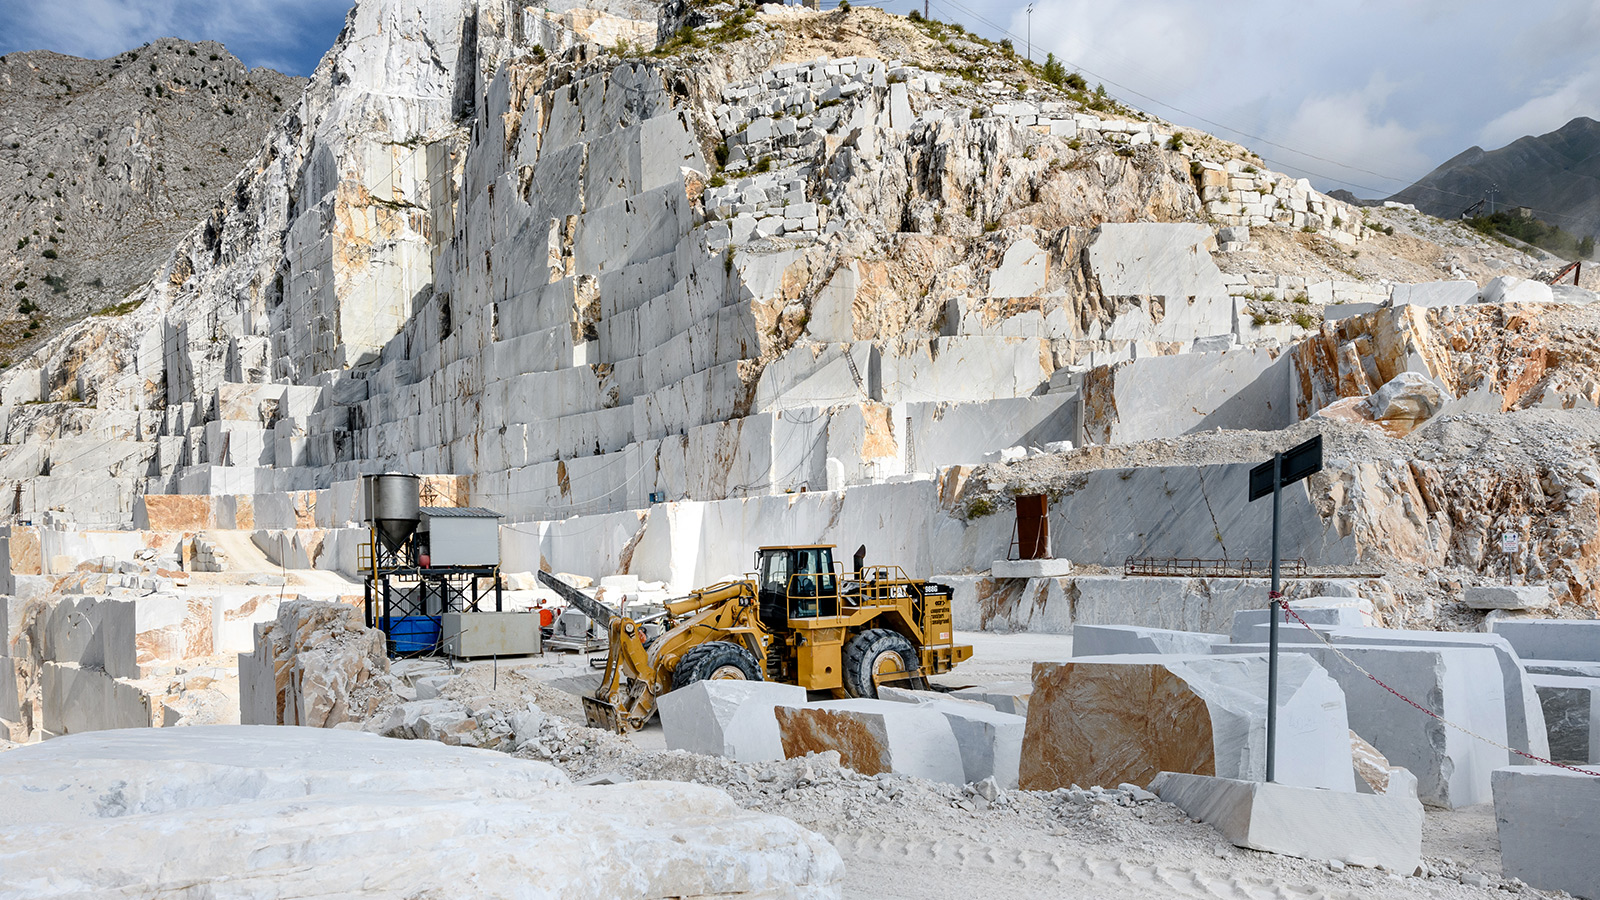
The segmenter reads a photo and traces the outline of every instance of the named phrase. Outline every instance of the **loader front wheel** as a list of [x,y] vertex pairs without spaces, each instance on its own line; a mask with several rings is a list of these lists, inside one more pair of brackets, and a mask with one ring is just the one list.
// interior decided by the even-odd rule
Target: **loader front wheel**
[[701,644],[688,650],[680,659],[673,673],[673,690],[679,689],[699,681],[712,680],[762,680],[760,664],[748,650],[737,644],[725,641],[714,641]]
[[852,697],[877,699],[879,684],[888,684],[909,689],[927,689],[925,678],[911,674],[918,670],[918,655],[910,640],[899,633],[886,629],[869,629],[858,634],[847,643],[844,652],[843,680],[845,689]]

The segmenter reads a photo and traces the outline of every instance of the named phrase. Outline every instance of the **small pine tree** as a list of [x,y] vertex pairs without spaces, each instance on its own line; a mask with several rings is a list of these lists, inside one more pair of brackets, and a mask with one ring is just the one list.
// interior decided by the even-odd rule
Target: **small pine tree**
[[1584,259],[1589,259],[1593,257],[1595,250],[1596,241],[1594,236],[1586,236],[1580,241],[1578,249],[1578,255]]
[[1066,82],[1067,76],[1065,68],[1053,53],[1049,53],[1042,70],[1044,79],[1058,86]]

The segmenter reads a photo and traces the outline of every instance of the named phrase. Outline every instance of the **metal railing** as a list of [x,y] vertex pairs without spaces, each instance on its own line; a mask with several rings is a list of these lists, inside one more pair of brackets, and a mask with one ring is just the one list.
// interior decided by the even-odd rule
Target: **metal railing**
[[[1269,577],[1271,573],[1271,560],[1237,559],[1219,559],[1164,557],[1130,557],[1125,558],[1125,574],[1131,576],[1251,578]],[[1283,577],[1306,577],[1309,573],[1309,567],[1303,558],[1280,560],[1280,572]]]

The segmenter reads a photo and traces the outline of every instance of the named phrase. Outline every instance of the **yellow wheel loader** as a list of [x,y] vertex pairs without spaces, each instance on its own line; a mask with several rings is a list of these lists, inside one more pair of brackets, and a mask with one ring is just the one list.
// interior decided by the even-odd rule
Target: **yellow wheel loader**
[[855,554],[853,571],[845,575],[834,565],[832,545],[761,547],[755,554],[756,572],[744,579],[711,585],[665,604],[661,634],[646,641],[644,623],[619,615],[544,571],[539,580],[609,631],[610,647],[602,681],[595,694],[583,698],[588,725],[622,733],[643,727],[656,712],[658,696],[698,681],[720,679],[767,680],[791,684],[840,697],[876,697],[880,685],[893,683],[925,689],[927,676],[946,672],[972,655],[972,647],[953,643],[950,587],[907,577],[898,566],[863,566],[864,547]]

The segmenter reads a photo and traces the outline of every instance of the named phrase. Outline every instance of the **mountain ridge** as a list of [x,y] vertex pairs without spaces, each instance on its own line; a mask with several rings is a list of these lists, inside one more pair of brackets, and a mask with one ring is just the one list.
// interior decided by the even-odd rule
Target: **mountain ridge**
[[1386,199],[1414,205],[1420,210],[1444,218],[1456,218],[1480,199],[1492,199],[1495,208],[1528,207],[1536,217],[1582,237],[1600,233],[1600,121],[1580,116],[1548,134],[1525,136],[1501,148],[1489,151],[1475,145],[1455,155],[1412,185]]
[[105,59],[89,60],[42,49],[0,55],[0,183],[12,188],[0,192],[0,363],[16,360],[62,327],[98,310],[119,308],[180,239],[222,201],[218,194],[255,152],[269,128],[297,98],[305,81],[264,67],[248,68],[218,42],[163,38]]

